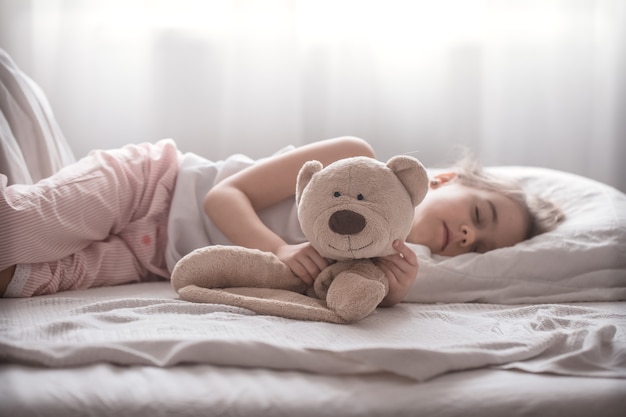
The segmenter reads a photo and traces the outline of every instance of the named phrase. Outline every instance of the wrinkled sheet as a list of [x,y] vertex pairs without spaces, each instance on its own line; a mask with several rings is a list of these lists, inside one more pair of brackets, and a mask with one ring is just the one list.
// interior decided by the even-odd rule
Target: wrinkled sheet
[[626,309],[622,303],[510,305],[468,304],[403,304],[387,309],[379,309],[371,316],[356,324],[346,325],[289,320],[277,317],[257,315],[247,310],[222,305],[189,303],[177,299],[168,282],[157,282],[60,294],[29,299],[0,300],[0,361],[55,367],[77,366],[102,362],[125,365],[149,365],[163,367],[192,363],[306,371],[323,374],[356,374],[385,372],[423,381],[448,372],[494,366],[525,371],[595,377],[626,378]]

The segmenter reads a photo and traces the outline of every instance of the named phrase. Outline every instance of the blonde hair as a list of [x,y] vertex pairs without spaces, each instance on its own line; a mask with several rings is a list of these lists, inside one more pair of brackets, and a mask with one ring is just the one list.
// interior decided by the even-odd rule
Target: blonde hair
[[453,165],[451,170],[457,174],[457,180],[460,184],[471,187],[500,193],[512,199],[523,207],[528,217],[528,226],[525,239],[529,239],[535,236],[555,229],[565,218],[564,214],[560,208],[552,202],[539,196],[527,193],[519,182],[513,179],[508,179],[495,176],[486,172],[478,161],[471,154],[466,154]]

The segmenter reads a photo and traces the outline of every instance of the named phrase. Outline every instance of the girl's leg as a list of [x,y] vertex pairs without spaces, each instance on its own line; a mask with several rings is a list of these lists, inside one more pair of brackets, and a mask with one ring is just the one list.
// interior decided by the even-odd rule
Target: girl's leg
[[167,237],[167,218],[178,169],[179,153],[172,141],[162,141],[154,145],[129,146],[117,151],[97,151],[54,176],[35,185],[6,187],[0,175],[0,270],[17,265],[4,296],[27,296],[137,281],[154,276],[168,277],[164,254]]
[[121,238],[113,236],[104,241],[93,243],[81,251],[54,262],[17,265],[14,275],[5,292],[4,297],[27,297],[55,293],[61,291],[84,289],[93,287],[108,286],[139,281],[139,276],[146,276],[146,271]]
[[[151,200],[156,194],[168,196],[174,185],[177,169],[178,153],[172,141],[163,141],[156,145],[130,145],[114,151],[96,151],[74,164],[64,168],[56,174],[33,185],[20,185],[6,186],[6,177],[0,175],[0,271],[17,264],[27,264],[53,262],[81,251],[96,241],[103,241],[112,235],[121,234],[133,222],[144,218],[151,209]],[[156,208],[162,211],[169,209],[169,201]]]

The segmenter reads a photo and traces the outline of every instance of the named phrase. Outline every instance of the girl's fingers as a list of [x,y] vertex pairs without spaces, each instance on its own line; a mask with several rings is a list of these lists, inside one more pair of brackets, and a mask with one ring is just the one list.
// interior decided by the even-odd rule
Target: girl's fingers
[[386,277],[390,280],[392,280],[395,282],[399,282],[398,277],[403,275],[403,272],[392,262],[387,261],[383,259],[379,259],[376,265],[384,272]]
[[307,280],[313,281],[321,271],[321,270],[318,266],[311,258],[307,257],[303,257],[298,260],[300,264],[305,270],[307,274]]
[[394,249],[410,264],[414,266],[417,265],[417,256],[413,250],[404,242],[399,240],[395,240],[393,245]]
[[376,266],[382,270],[385,274],[386,276],[390,275],[387,273],[391,271],[390,270],[386,263],[386,262],[381,259],[380,259],[375,262]]
[[378,258],[379,262],[384,262],[388,265],[392,265],[402,272],[408,272],[416,266],[410,264],[404,257],[398,254],[394,255],[390,255],[382,258]]
[[326,268],[329,264],[326,258],[322,257],[316,250],[311,247],[308,249],[310,249],[307,254],[312,262],[315,264],[319,271],[320,271]]
[[313,280],[312,278],[306,269],[301,263],[297,262],[293,262],[288,265],[294,274],[304,282],[309,285],[312,284]]

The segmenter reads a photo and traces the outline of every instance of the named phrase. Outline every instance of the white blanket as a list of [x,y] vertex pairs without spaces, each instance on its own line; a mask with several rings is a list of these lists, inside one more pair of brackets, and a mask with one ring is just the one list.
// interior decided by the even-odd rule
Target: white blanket
[[390,309],[378,309],[372,316],[352,325],[297,321],[275,317],[256,315],[246,310],[218,305],[189,303],[178,300],[169,283],[160,282],[98,289],[20,300],[0,300],[0,361],[64,367],[101,362],[129,365],[139,364],[165,367],[183,363],[193,363],[302,370],[330,374],[353,374],[385,371],[422,381],[452,371],[492,366],[536,372],[605,377],[626,377],[626,310],[623,303],[598,303],[586,305],[523,305],[513,306],[478,304],[402,304]]

